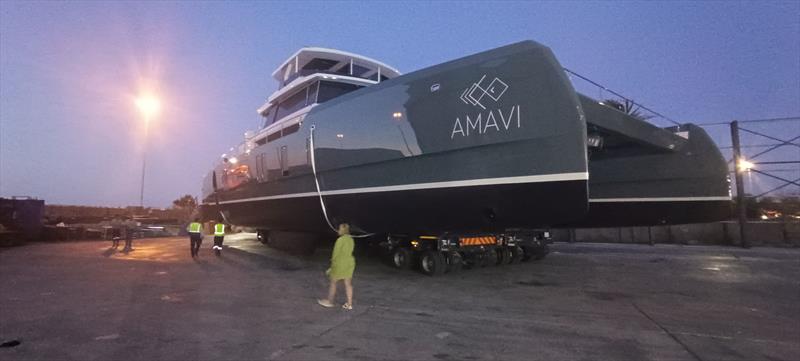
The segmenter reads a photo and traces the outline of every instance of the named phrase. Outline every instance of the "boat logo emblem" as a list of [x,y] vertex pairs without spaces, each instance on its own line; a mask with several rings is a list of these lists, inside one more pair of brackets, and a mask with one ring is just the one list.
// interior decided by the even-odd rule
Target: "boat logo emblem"
[[484,74],[478,82],[474,83],[469,87],[464,90],[459,98],[465,103],[485,109],[487,108],[481,103],[486,96],[496,102],[499,101],[508,88],[509,86],[500,79],[496,77],[485,87],[481,84],[487,76]]

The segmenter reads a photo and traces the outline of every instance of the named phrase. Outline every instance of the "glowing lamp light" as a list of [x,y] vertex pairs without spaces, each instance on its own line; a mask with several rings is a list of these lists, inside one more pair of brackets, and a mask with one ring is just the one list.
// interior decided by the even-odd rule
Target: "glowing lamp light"
[[336,137],[339,139],[341,139],[345,136],[342,134],[336,134]]
[[738,165],[739,171],[748,171],[753,168],[754,168],[754,163],[747,161],[743,159],[741,159],[738,161]]
[[400,112],[394,112],[392,116],[393,116],[393,118],[397,119],[402,117],[402,113]]
[[148,120],[159,113],[161,109],[161,104],[159,99],[150,94],[140,96],[135,102],[140,111]]

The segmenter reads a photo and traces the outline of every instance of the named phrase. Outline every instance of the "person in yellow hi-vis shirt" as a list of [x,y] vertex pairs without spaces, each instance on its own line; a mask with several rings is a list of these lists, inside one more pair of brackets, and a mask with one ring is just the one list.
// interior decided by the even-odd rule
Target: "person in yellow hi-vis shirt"
[[317,302],[324,307],[333,307],[337,288],[337,283],[340,279],[344,282],[347,299],[347,303],[343,304],[342,308],[352,311],[353,305],[353,295],[352,278],[355,267],[355,259],[353,255],[354,241],[350,234],[349,224],[345,223],[341,223],[338,229],[338,233],[340,237],[336,240],[332,254],[330,267],[326,272],[330,280],[329,291],[327,299],[318,299]]
[[213,248],[217,256],[220,256],[225,233],[225,227],[224,223],[220,220],[214,224],[214,244]]
[[198,256],[199,250],[203,239],[202,232],[202,224],[200,223],[198,218],[195,218],[193,222],[191,222],[187,228],[189,234],[190,240],[190,247],[191,255],[193,258]]

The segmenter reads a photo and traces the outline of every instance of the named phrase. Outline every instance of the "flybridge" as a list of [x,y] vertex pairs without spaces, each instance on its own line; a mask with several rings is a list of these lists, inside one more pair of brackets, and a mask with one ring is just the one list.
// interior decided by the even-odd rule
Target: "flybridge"
[[[399,71],[392,67],[376,60],[356,54],[333,49],[310,47],[299,50],[280,65],[272,74],[273,78],[279,82],[279,89],[269,96],[267,100],[256,112],[268,119],[264,125],[268,125],[279,120],[280,116],[275,117],[276,110],[286,115],[315,104],[312,100],[329,97],[320,86],[313,84],[315,82],[322,84],[339,84],[341,88],[353,90],[359,87],[369,86],[400,75]],[[343,94],[343,91],[334,91],[336,96]]]
[[280,82],[280,88],[288,85],[296,78],[317,73],[322,73],[370,80],[377,82],[399,76],[400,72],[396,69],[379,61],[360,55],[333,49],[314,47],[307,47],[299,50],[285,61],[272,73],[273,78]]

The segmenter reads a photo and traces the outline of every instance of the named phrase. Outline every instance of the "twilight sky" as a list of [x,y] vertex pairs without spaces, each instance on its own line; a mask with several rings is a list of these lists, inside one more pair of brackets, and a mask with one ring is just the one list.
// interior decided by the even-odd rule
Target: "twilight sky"
[[[164,207],[183,193],[199,194],[201,178],[220,154],[242,140],[242,134],[260,123],[256,110],[277,86],[270,76],[273,69],[301,46],[335,47],[378,59],[406,72],[528,38],[550,46],[562,64],[681,122],[710,122],[800,115],[800,2],[557,2],[553,3],[375,2],[26,2],[0,1],[0,196],[27,195],[45,199],[47,203],[120,206],[138,204],[143,141],[142,122],[132,100],[144,88],[160,93],[165,108],[151,126],[144,205]],[[785,139],[800,135],[800,121],[748,126]],[[730,145],[727,126],[707,128],[720,146]],[[747,185],[750,192],[765,190],[775,183],[754,179]],[[773,160],[800,159],[797,149],[784,148]],[[792,179],[800,177],[800,167],[793,165],[777,174]],[[744,143],[761,144],[770,140],[747,137]]]

